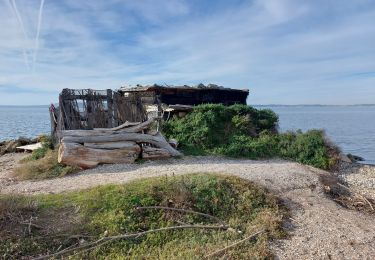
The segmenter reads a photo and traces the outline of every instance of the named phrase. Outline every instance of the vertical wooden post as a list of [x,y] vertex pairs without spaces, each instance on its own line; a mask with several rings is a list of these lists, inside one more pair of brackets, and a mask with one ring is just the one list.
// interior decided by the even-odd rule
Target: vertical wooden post
[[113,100],[112,91],[111,89],[107,89],[107,119],[108,121],[107,126],[108,128],[112,128],[113,126]]
[[117,92],[114,92],[113,95],[113,114],[114,118],[113,119],[114,123],[114,127],[118,126],[119,125],[118,114],[118,109],[119,103],[118,105],[119,99],[119,95],[121,95]]
[[90,89],[88,89],[87,92],[87,101],[86,99],[87,104],[87,108],[86,112],[87,114],[87,121],[88,129],[93,129],[94,127],[94,113],[92,103],[93,102],[92,99],[93,98],[92,94],[92,90]]

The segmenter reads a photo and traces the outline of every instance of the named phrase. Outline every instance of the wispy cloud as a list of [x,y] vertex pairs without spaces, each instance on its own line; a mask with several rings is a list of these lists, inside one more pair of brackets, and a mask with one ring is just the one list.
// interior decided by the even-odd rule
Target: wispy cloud
[[[373,103],[375,96],[375,80],[371,73],[375,70],[375,27],[371,25],[375,16],[375,3],[369,0],[343,1],[324,0],[310,1],[286,0],[187,1],[181,0],[159,1],[125,1],[121,0],[93,1],[47,1],[45,6],[38,1],[17,0],[16,4],[27,35],[40,35],[35,38],[25,37],[17,18],[9,7],[9,1],[0,2],[0,85],[18,87],[24,94],[20,100],[20,94],[7,89],[7,102],[43,104],[54,101],[52,93],[58,93],[61,88],[117,88],[124,84],[149,83],[190,84],[211,82],[229,86],[251,89],[250,103],[334,103],[338,104],[353,103]],[[28,70],[24,64],[23,51],[29,52],[37,50],[31,60],[36,69]],[[51,93],[38,98],[27,99],[28,89],[37,89]],[[0,104],[5,103],[4,88],[0,98]]]

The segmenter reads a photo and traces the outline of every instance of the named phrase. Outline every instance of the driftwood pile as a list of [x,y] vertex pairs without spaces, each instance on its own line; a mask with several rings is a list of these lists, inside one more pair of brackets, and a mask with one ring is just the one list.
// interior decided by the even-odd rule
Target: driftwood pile
[[165,158],[173,156],[179,156],[183,155],[172,146],[176,146],[174,142],[169,143],[160,133],[149,129],[151,125],[155,122],[156,118],[152,118],[142,123],[137,123],[127,122],[115,128],[98,128],[91,130],[62,130],[60,133],[61,139],[58,156],[59,163],[72,166],[77,166],[83,168],[93,168],[100,164],[132,163],[137,159],[141,158],[146,159],[152,159]]

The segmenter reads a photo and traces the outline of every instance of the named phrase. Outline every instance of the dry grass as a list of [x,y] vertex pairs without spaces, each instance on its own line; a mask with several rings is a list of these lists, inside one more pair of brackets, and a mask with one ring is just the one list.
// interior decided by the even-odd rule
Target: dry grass
[[58,163],[57,158],[58,152],[56,148],[55,150],[48,150],[45,155],[45,156],[41,158],[36,160],[28,159],[24,160],[21,165],[15,168],[13,175],[17,178],[22,180],[29,179],[45,179],[49,178],[60,177],[70,173],[78,172],[78,169],[69,166],[65,166]]

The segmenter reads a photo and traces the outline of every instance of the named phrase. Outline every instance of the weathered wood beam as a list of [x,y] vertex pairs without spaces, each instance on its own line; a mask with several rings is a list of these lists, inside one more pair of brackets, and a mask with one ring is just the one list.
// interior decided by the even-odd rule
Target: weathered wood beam
[[97,143],[99,142],[91,143],[84,143],[84,146],[89,148],[100,149],[122,149],[135,147],[133,146],[137,144],[135,142],[127,141],[121,141],[119,142],[103,142]]
[[94,128],[94,130],[99,130],[112,131],[116,131],[121,129],[124,128],[131,126],[134,126],[139,124],[142,122],[130,122],[126,121],[126,122],[116,127],[110,128]]
[[167,150],[173,156],[182,156],[182,154],[171,146],[165,139],[162,135],[158,134],[159,135],[152,135],[136,133],[122,133],[118,134],[111,135],[93,136],[66,136],[62,138],[62,142],[75,143],[90,143],[109,142],[128,141],[132,141],[138,143],[149,143],[159,148],[163,148]]
[[126,147],[128,148],[110,150],[98,149],[89,148],[77,143],[61,142],[58,153],[58,162],[67,165],[73,166],[77,166],[85,169],[89,168],[93,168],[100,164],[132,163],[138,158],[141,151],[140,146],[134,143],[132,147]]
[[157,148],[153,147],[145,146],[143,147],[142,148],[142,158],[145,159],[158,159],[167,158],[171,157],[171,155],[168,150],[167,150],[163,148]]
[[136,133],[146,129],[156,120],[154,119],[151,119],[139,124],[124,128],[117,128],[117,130],[107,129],[103,128],[91,130],[63,130],[61,133],[63,137],[66,136],[75,136],[79,137],[88,136],[95,136],[112,135],[124,133]]

